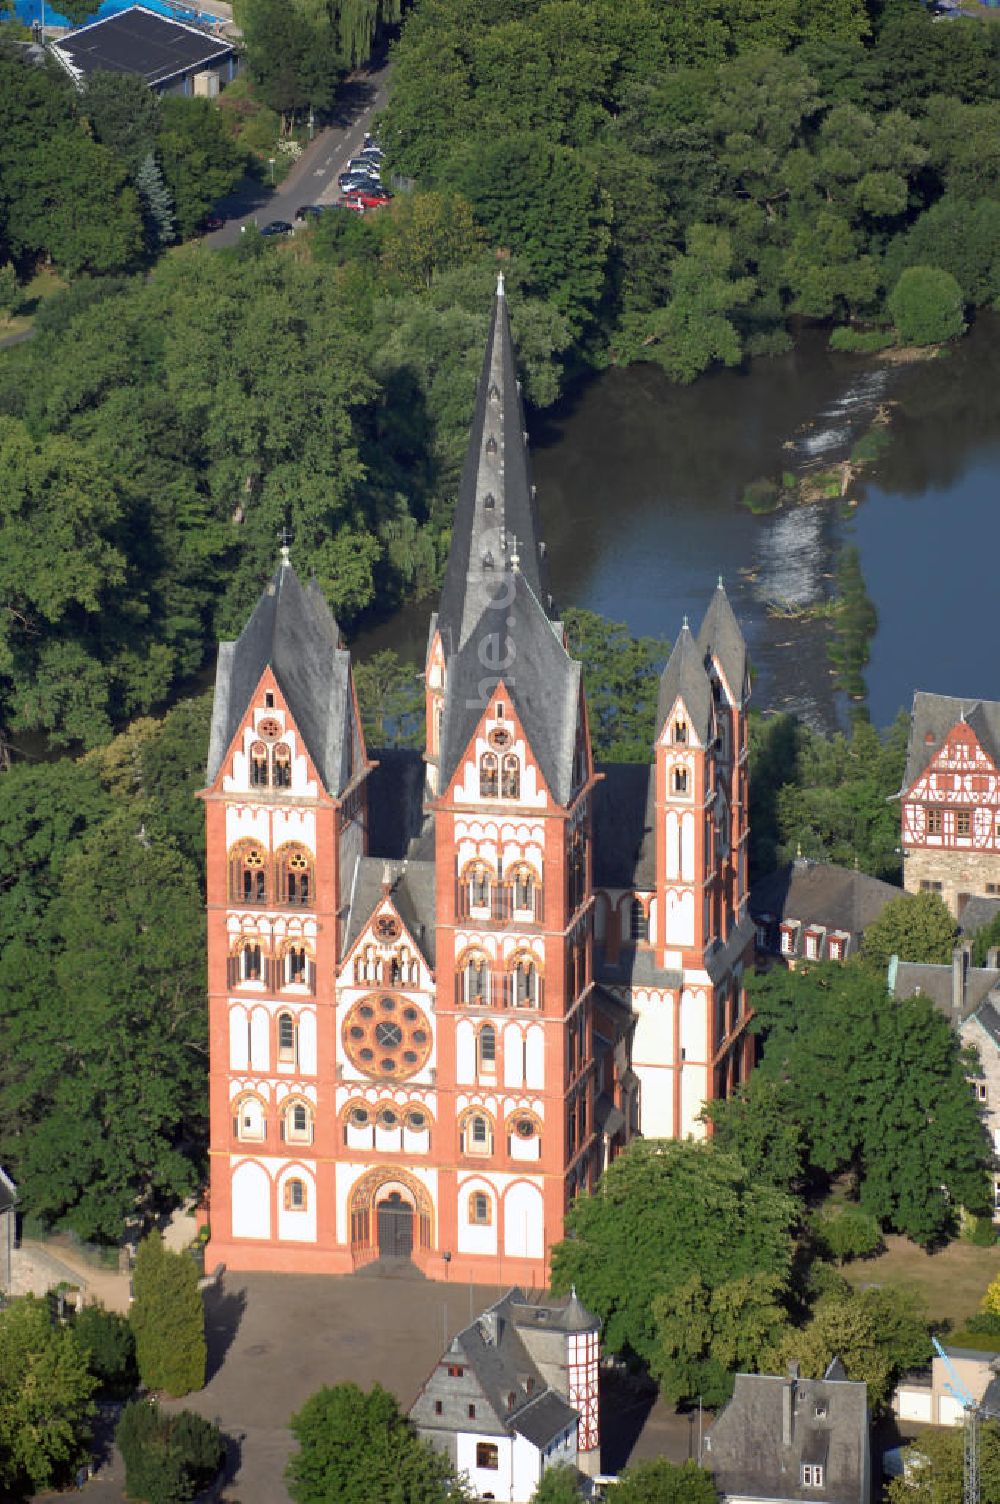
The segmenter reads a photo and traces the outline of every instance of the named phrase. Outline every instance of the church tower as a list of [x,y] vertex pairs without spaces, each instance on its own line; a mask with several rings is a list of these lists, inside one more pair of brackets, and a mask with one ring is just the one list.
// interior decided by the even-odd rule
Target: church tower
[[210,1258],[240,1269],[329,1269],[335,1237],[331,1159],[335,1129],[332,1101],[336,1071],[332,1024],[341,909],[366,839],[366,780],[370,770],[354,695],[349,655],[341,645],[339,629],[315,581],[303,588],[284,548],[282,561],[238,641],[220,644],[206,788],[208,963],[210,1038]]

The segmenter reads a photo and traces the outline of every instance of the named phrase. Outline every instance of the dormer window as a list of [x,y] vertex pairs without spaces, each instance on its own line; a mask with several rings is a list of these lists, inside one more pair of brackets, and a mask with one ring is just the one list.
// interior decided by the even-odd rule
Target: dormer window
[[490,455],[495,455],[497,452],[497,442],[495,436],[490,435],[486,443],[486,453]]
[[488,510],[494,510],[496,505],[495,497],[493,493],[486,493],[484,500],[484,507]]
[[686,721],[679,719],[675,721],[673,728],[673,740],[675,744],[686,744],[688,739],[688,730]]
[[495,567],[494,557],[491,551],[488,550],[484,555],[482,559],[482,566],[484,570],[493,570]]

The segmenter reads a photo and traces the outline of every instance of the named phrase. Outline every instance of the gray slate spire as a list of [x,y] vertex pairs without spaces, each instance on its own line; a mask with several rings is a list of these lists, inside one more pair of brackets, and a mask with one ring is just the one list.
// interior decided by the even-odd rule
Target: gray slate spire
[[351,776],[354,729],[350,685],[350,654],[342,648],[340,630],[315,579],[303,588],[283,549],[283,559],[237,641],[220,643],[207,773],[208,784],[214,781],[266,667],[271,668],[292,717],[328,793],[341,794]]
[[722,581],[721,576],[698,633],[698,644],[706,658],[712,657],[716,659],[738,705],[744,700],[748,668],[746,644]]
[[438,625],[446,658],[459,651],[486,610],[513,559],[536,598],[548,613],[552,601],[539,536],[521,398],[519,393],[507,302],[500,274],[454,521],[450,553],[438,615]]
[[678,696],[683,700],[693,730],[702,746],[707,745],[712,733],[713,710],[711,684],[704,666],[704,654],[690,631],[686,618],[661,677],[658,703],[657,726],[657,739]]

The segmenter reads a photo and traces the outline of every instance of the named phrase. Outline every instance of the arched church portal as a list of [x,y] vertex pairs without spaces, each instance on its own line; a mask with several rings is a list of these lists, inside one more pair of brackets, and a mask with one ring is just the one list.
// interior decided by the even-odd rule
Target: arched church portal
[[362,1177],[354,1188],[351,1199],[351,1240],[353,1253],[373,1253],[380,1257],[409,1257],[415,1248],[428,1251],[432,1245],[433,1207],[428,1191],[413,1177],[401,1171],[374,1170]]

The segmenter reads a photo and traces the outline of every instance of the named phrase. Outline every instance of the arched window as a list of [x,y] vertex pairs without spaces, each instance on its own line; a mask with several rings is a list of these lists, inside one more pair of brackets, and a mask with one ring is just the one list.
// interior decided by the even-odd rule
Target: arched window
[[462,996],[465,1003],[471,1005],[487,1006],[490,1002],[490,971],[488,958],[484,952],[476,950],[468,953],[465,958],[462,971]]
[[237,1099],[234,1105],[233,1128],[234,1136],[241,1141],[260,1142],[266,1140],[266,1114],[264,1105],[258,1097],[251,1095],[246,1095]]
[[278,875],[279,901],[294,907],[309,907],[314,903],[313,886],[313,864],[309,853],[302,847],[296,844],[288,844],[278,852]]
[[498,793],[499,779],[498,759],[495,753],[485,751],[480,758],[479,779],[479,789],[480,797],[490,799],[496,798]]
[[528,953],[523,952],[517,954],[514,958],[509,971],[509,1002],[516,1007],[536,1007],[540,1001],[540,978],[538,966],[534,958]]
[[286,1211],[304,1211],[308,1210],[307,1188],[305,1182],[298,1178],[290,1178],[284,1182],[283,1204]]
[[268,784],[268,756],[266,746],[261,742],[255,742],[251,745],[250,754],[250,788],[266,788]]
[[293,1015],[288,1012],[282,1012],[277,1017],[278,1046],[277,1057],[279,1062],[286,1063],[294,1063],[297,1059],[297,1026]]
[[649,937],[649,919],[641,900],[633,898],[630,905],[630,938],[634,941],[646,941]]
[[514,1115],[508,1122],[507,1128],[508,1138],[508,1152],[519,1158],[530,1157],[538,1153],[538,1145],[532,1142],[540,1138],[540,1127],[535,1118],[527,1113],[522,1112]]
[[360,984],[372,982],[380,982],[382,978],[382,961],[374,945],[370,944],[362,949],[355,958],[354,969],[355,981]]
[[313,1110],[310,1104],[298,1098],[285,1104],[282,1110],[282,1136],[285,1142],[303,1144],[310,1144],[313,1139]]
[[308,978],[308,956],[305,946],[292,944],[285,951],[283,961],[283,977],[285,985],[307,984]]
[[463,1119],[460,1139],[462,1153],[473,1155],[488,1155],[493,1153],[493,1124],[488,1115],[480,1111],[472,1111]]
[[479,1072],[494,1075],[496,1068],[496,1049],[497,1041],[495,1028],[491,1024],[486,1024],[480,1029],[477,1039],[477,1060]]
[[492,881],[493,875],[490,869],[484,862],[476,861],[469,865],[465,871],[463,883],[467,912],[473,909],[490,909]]
[[540,886],[536,875],[530,866],[519,863],[508,875],[513,910],[521,916],[527,915],[537,917],[536,912]]
[[484,1226],[490,1225],[492,1219],[490,1198],[486,1192],[476,1191],[469,1195],[469,1223],[473,1225]]
[[286,789],[291,788],[292,778],[292,764],[290,747],[285,743],[280,743],[274,748],[273,757],[273,767],[274,773],[273,782],[275,788]]
[[678,718],[674,723],[673,728],[673,741],[677,744],[686,744],[688,739],[688,731],[687,724],[682,718]]
[[408,946],[402,944],[392,955],[390,959],[390,984],[400,986],[407,986],[416,985],[419,980],[419,967]]
[[230,860],[230,900],[236,903],[261,904],[266,903],[266,858],[263,848],[254,842],[242,842],[233,850]]
[[572,837],[568,853],[569,908],[571,913],[575,912],[583,901],[586,884],[586,849],[581,831],[577,828]]
[[239,953],[239,976],[241,981],[261,981],[263,976],[263,965],[261,947],[258,942],[245,941],[241,946]]
[[673,788],[673,792],[677,794],[686,794],[688,791],[688,769],[678,767],[673,769],[672,782]]
[[502,773],[502,784],[501,791],[504,798],[518,799],[520,795],[520,761],[516,754],[509,753],[503,756]]

